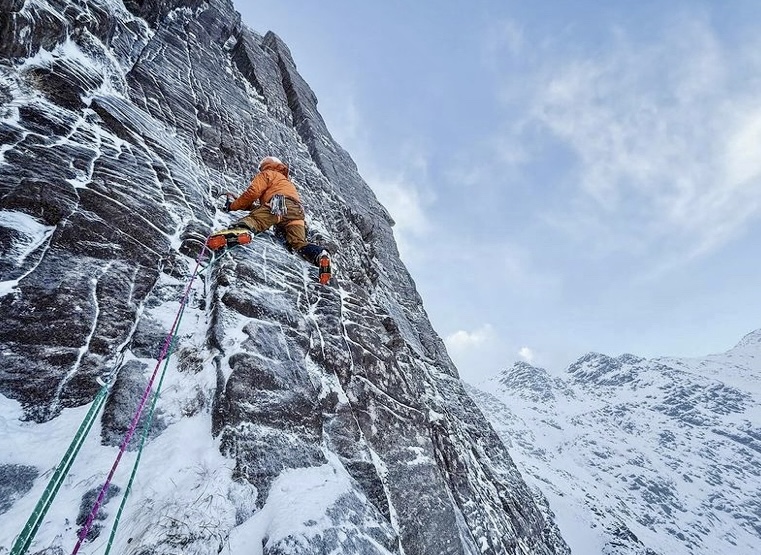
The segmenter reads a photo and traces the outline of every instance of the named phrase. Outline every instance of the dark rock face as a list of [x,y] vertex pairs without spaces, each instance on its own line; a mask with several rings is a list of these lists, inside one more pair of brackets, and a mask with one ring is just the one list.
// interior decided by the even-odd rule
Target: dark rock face
[[[103,499],[103,504],[94,519],[95,523],[89,531],[86,540],[91,541],[99,536],[103,528],[101,522],[105,520],[107,516],[104,506],[119,493],[119,488],[113,485],[107,492]],[[85,493],[82,499],[76,521],[76,524],[81,527],[85,524],[90,514],[91,509],[99,495],[100,491],[100,486]]]
[[[161,407],[166,407],[146,449],[164,449],[153,464],[171,466],[176,454],[204,441],[224,456],[220,479],[207,461],[188,461],[170,478],[178,489],[170,495],[154,485],[134,493],[138,507],[122,547],[132,553],[215,553],[250,528],[288,492],[287,476],[334,475],[342,490],[327,501],[318,527],[312,518],[287,534],[260,533],[264,553],[527,554],[569,553],[546,508],[537,505],[502,444],[463,389],[442,342],[431,327],[412,280],[398,257],[389,216],[359,175],[349,155],[334,142],[316,108],[316,98],[297,71],[287,47],[272,32],[262,37],[243,26],[229,0],[173,0],[21,3],[4,0],[0,28],[9,39],[0,48],[0,353],[0,394],[19,403],[29,424],[47,425],[68,409],[90,403],[99,388],[97,376],[116,375],[101,424],[103,445],[117,445],[161,349],[206,234],[229,221],[214,205],[222,191],[243,189],[262,156],[274,153],[289,162],[307,208],[310,235],[331,248],[338,271],[331,287],[316,284],[315,270],[287,252],[279,238],[269,232],[217,259],[193,285]],[[103,482],[94,469],[81,482]],[[192,493],[219,486],[218,495]]]
[[570,390],[557,378],[553,379],[545,369],[535,367],[527,363],[519,361],[500,375],[499,382],[505,389],[510,390],[523,397],[536,403],[552,403],[556,401],[555,391],[559,389],[564,393],[569,394]]
[[643,360],[627,354],[615,358],[596,353],[589,353],[571,365],[568,370],[576,382],[593,386],[620,386],[634,381],[637,376],[637,364]]
[[[111,388],[111,392],[106,402],[101,420],[101,441],[103,445],[120,446],[130,426],[132,413],[139,404],[144,391],[148,383],[148,375],[149,369],[143,364],[137,361],[129,361],[120,368]],[[165,426],[158,410],[153,416],[150,430],[146,438],[157,437]],[[131,439],[127,449],[133,450],[137,448],[140,442],[140,435],[134,434]],[[147,424],[148,410],[144,410],[138,422],[138,429],[142,429]]]
[[31,488],[38,475],[38,470],[33,467],[18,465],[4,464],[0,466],[0,475],[2,479],[0,482],[0,515],[8,510],[19,497],[27,493]]

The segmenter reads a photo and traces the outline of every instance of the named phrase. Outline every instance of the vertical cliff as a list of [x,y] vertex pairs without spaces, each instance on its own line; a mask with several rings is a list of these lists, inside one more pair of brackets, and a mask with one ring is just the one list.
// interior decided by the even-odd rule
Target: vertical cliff
[[[467,396],[395,247],[391,218],[362,179],[348,154],[333,140],[317,110],[316,97],[298,73],[287,46],[271,32],[262,37],[245,26],[229,1],[0,0],[0,146],[0,440],[11,447],[0,454],[0,516],[4,523],[23,523],[105,374],[115,376],[96,439],[90,437],[31,549],[52,553],[70,549],[88,502],[103,480],[161,348],[205,236],[231,219],[216,207],[219,193],[243,189],[261,157],[272,154],[288,161],[307,207],[309,233],[332,250],[337,272],[330,287],[316,284],[314,269],[286,250],[280,238],[269,232],[216,260],[194,284],[142,465],[117,538],[117,553],[251,553],[544,554],[569,553],[547,510],[528,489],[496,434]],[[91,539],[93,550],[104,543],[100,528],[110,526],[117,501],[107,501]],[[2,525],[0,548],[9,548],[18,530]],[[116,474],[114,492],[124,488],[127,476]]]

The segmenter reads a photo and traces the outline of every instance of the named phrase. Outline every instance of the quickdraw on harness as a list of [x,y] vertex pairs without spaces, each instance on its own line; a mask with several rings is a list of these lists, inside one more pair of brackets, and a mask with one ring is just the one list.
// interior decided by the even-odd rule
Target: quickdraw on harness
[[270,213],[278,217],[278,223],[281,222],[283,217],[287,215],[286,196],[279,194],[275,195],[269,200],[268,205],[270,209]]
[[[272,196],[266,204],[266,206],[270,208],[270,213],[276,216],[278,219],[277,223],[281,223],[284,217],[288,215],[287,201],[289,201],[300,207],[303,213],[304,208],[302,202],[293,198],[281,194],[277,194]],[[303,220],[299,219],[294,219],[285,222],[285,225],[298,224],[303,224]]]

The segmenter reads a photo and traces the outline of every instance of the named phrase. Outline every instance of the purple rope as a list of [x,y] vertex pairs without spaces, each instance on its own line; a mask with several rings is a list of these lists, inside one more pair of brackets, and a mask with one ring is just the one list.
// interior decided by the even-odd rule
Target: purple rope
[[196,265],[181,300],[180,305],[171,329],[165,340],[155,368],[131,422],[130,426],[120,446],[120,450],[102,487],[95,503],[82,529],[78,535],[78,540],[71,554],[76,555],[90,531],[108,490],[112,479],[123,455],[129,443],[137,428],[138,422],[145,406],[160,366],[167,354],[175,334],[184,307],[189,297],[190,291],[207,248],[205,241],[204,246],[196,260]]

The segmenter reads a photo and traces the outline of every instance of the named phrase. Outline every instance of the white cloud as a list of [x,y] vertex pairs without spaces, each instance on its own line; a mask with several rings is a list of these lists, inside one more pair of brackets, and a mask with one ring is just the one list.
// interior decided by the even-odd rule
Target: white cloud
[[495,339],[496,337],[493,327],[487,323],[472,331],[460,330],[454,332],[448,335],[445,340],[445,344],[450,351],[454,353],[461,353],[470,350],[484,347],[488,343]]
[[470,383],[477,383],[482,380],[497,373],[512,364],[516,359],[516,353],[521,359],[533,364],[537,359],[537,353],[529,347],[518,348],[516,344],[502,336],[501,332],[491,324],[485,323],[471,330],[460,329],[446,336],[445,343],[449,354],[459,371],[462,378]]
[[506,51],[508,55],[515,57],[525,55],[526,42],[525,35],[521,26],[517,21],[510,19],[501,19],[493,22],[492,26],[487,28],[483,36],[483,50],[484,62],[489,65],[495,67],[499,67],[501,60],[504,56]]
[[736,123],[734,131],[727,141],[725,149],[725,172],[728,178],[728,182],[740,185],[758,180],[761,175],[761,101],[753,110],[749,109],[736,116],[741,120]]
[[363,122],[355,98],[354,90],[348,90],[345,94],[341,96],[341,102],[336,104],[331,112],[332,118],[330,128],[332,133],[340,144],[350,144],[362,140],[363,134]]
[[495,373],[506,364],[510,357],[508,348],[503,341],[500,341],[495,330],[491,324],[486,323],[472,330],[458,330],[446,336],[445,343],[449,354],[458,369],[461,377],[470,383],[475,383]]
[[532,349],[524,346],[520,349],[518,354],[520,358],[524,360],[529,363],[533,363],[535,359],[535,355]]
[[[548,156],[547,138],[557,141],[573,154],[573,162],[562,173],[550,199],[555,203],[545,209],[546,221],[598,251],[680,252],[685,258],[709,252],[737,236],[753,218],[761,216],[761,81],[747,76],[761,74],[761,59],[750,45],[746,52],[734,50],[720,42],[707,20],[697,17],[670,26],[658,40],[637,40],[618,30],[606,50],[586,57],[553,52],[519,84],[510,79],[511,94],[502,100],[513,110],[519,93],[525,118],[510,126],[510,134],[497,140],[506,146],[532,144],[533,157]],[[504,164],[523,164],[524,156],[513,148],[503,159]],[[505,31],[508,52],[515,50],[514,30]],[[545,144],[538,150],[535,135],[539,129],[545,133]]]
[[414,180],[406,178],[402,175],[376,177],[371,175],[365,179],[373,190],[381,203],[388,211],[395,223],[393,230],[395,239],[402,258],[408,263],[420,257],[419,253],[423,238],[432,231],[432,225],[427,212],[428,208],[433,201],[431,196]]
[[395,230],[403,234],[420,236],[430,231],[431,225],[425,209],[432,200],[413,182],[400,176],[396,177],[371,179],[372,186],[379,200],[389,211],[395,222]]
[[386,164],[368,134],[370,128],[366,114],[362,113],[356,101],[353,86],[345,83],[342,88],[347,92],[339,96],[342,102],[325,107],[321,105],[325,112],[330,114],[330,129],[337,141],[352,154],[363,178],[395,221],[394,234],[401,256],[407,262],[416,257],[420,239],[431,232],[432,226],[427,211],[435,200],[435,196],[427,186],[428,164],[424,150],[411,142],[398,144],[394,153],[384,152],[386,158],[393,154],[394,164]]
[[360,155],[364,166],[363,177],[375,193],[379,201],[389,212],[395,223],[393,231],[401,256],[408,264],[422,256],[420,245],[425,243],[424,239],[431,234],[434,228],[429,215],[429,211],[436,199],[436,194],[427,186],[428,176],[428,162],[424,150],[408,143],[400,146],[397,161],[392,169],[379,169],[376,160],[369,156]]

